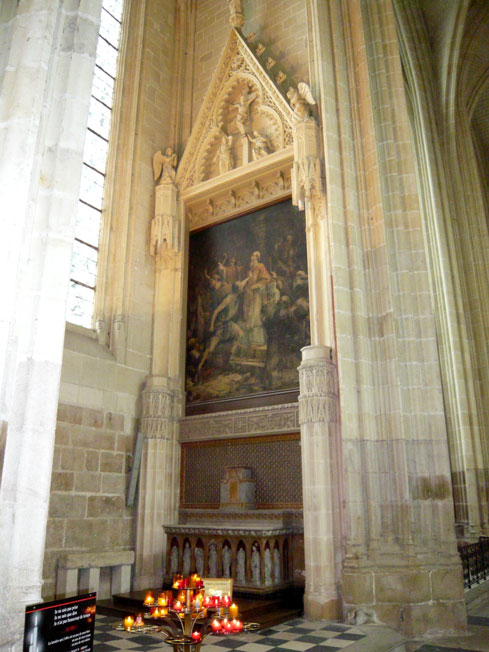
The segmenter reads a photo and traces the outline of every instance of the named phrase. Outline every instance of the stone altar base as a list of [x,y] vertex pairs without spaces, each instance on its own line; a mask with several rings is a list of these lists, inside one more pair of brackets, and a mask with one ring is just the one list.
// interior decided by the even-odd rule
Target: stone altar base
[[278,521],[264,522],[240,520],[240,514],[236,513],[232,524],[219,523],[216,515],[214,524],[194,522],[164,527],[167,538],[167,554],[164,581],[169,584],[176,573],[186,576],[195,571],[205,580],[206,577],[232,578],[235,591],[255,596],[276,594],[291,587],[296,583],[296,575],[300,576],[301,561],[302,526]]

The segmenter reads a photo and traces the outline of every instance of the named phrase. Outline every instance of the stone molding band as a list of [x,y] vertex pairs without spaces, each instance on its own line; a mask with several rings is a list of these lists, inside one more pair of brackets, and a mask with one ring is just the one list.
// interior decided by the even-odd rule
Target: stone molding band
[[225,528],[206,526],[204,525],[196,527],[192,527],[187,525],[179,526],[169,526],[163,525],[164,531],[168,534],[202,534],[220,536],[246,536],[275,537],[283,535],[299,533],[303,533],[303,528],[297,526],[285,528],[270,529],[254,528],[239,528],[223,527]]

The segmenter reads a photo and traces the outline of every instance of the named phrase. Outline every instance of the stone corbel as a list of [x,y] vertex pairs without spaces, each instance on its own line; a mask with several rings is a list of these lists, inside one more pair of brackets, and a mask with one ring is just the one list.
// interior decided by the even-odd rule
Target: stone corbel
[[100,317],[95,320],[95,328],[98,342],[101,346],[105,347],[109,347],[109,333],[106,320]]
[[126,320],[124,314],[116,314],[112,319],[110,335],[110,348],[116,360],[121,363],[125,363],[126,341]]

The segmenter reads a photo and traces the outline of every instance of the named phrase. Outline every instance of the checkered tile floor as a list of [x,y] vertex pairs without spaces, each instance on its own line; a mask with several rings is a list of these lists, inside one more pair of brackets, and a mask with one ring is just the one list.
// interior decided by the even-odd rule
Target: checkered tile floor
[[[237,636],[217,637],[209,634],[202,645],[201,652],[224,652],[234,650],[242,652],[271,652],[272,650],[300,652],[328,652],[347,648],[353,643],[365,637],[360,628],[346,625],[296,619],[256,633],[247,633]],[[98,614],[96,618],[94,652],[113,652],[118,649],[139,652],[160,649],[165,636],[161,634],[132,634],[115,630],[114,625],[121,621]]]

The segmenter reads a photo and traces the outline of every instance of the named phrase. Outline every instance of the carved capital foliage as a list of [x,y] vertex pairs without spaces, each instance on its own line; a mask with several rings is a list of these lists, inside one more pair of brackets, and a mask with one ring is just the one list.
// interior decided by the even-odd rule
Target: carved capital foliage
[[173,391],[166,388],[151,388],[143,390],[142,395],[142,431],[147,439],[157,438],[168,439],[174,439],[177,434],[178,419],[181,413],[183,398],[181,392]]
[[299,399],[299,418],[300,424],[326,422],[336,422],[337,403],[336,388],[336,367],[330,360],[311,360],[302,363],[299,369],[300,392]]

